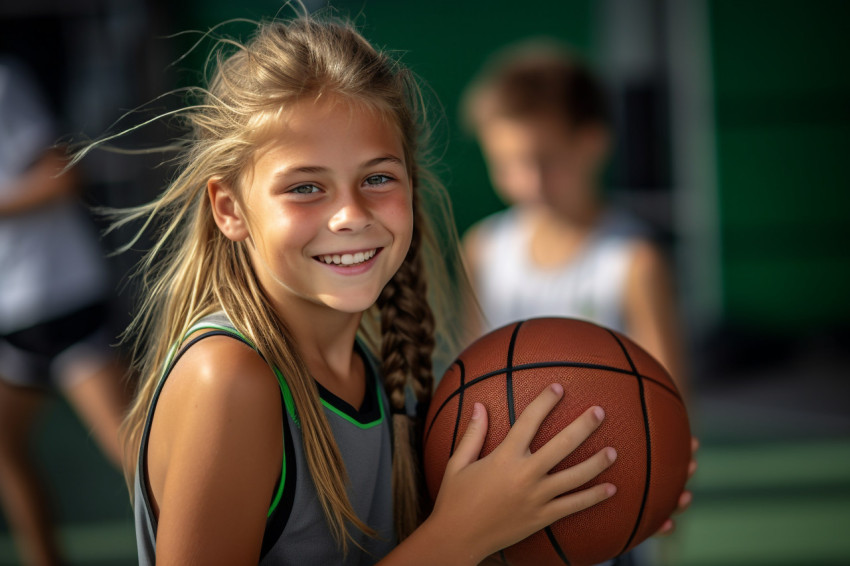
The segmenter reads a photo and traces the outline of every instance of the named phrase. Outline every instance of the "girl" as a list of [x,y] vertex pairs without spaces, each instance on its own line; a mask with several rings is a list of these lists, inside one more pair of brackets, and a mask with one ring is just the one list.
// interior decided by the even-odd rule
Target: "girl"
[[440,244],[422,198],[440,188],[421,162],[420,95],[409,72],[374,49],[348,25],[301,16],[291,21],[262,24],[253,39],[227,56],[218,51],[217,68],[202,102],[184,111],[193,128],[178,175],[159,199],[128,216],[162,222],[161,235],[143,264],[147,295],[133,327],[144,380],[125,425],[130,477],[134,484],[139,553],[142,564],[406,564],[473,564],[559,518],[609,498],[616,489],[608,483],[559,497],[589,481],[614,461],[614,451],[607,448],[570,470],[550,477],[546,472],[596,429],[604,414],[594,407],[533,455],[528,447],[536,429],[564,392],[557,386],[548,387],[524,413],[501,448],[477,461],[487,428],[486,410],[477,404],[470,427],[448,467],[439,498],[426,520],[414,447],[414,420],[406,412],[408,390],[422,407],[430,400],[435,336],[446,337],[453,322],[431,308],[450,287],[445,283],[450,246]]

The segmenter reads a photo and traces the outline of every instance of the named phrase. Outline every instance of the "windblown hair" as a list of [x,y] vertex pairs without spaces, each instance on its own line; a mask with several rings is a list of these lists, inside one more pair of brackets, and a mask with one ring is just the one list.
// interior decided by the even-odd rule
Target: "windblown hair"
[[488,119],[497,116],[515,119],[526,119],[536,117],[559,116],[565,127],[574,128],[589,125],[609,126],[610,118],[607,96],[603,85],[586,64],[565,45],[551,38],[534,38],[510,45],[490,56],[462,95],[461,106],[462,121],[468,130],[474,132]]
[[238,197],[241,175],[251,162],[264,124],[297,102],[329,96],[374,110],[395,124],[400,135],[413,188],[413,240],[402,266],[384,289],[376,305],[364,314],[360,335],[381,360],[383,377],[392,407],[394,432],[393,481],[396,529],[401,540],[422,521],[424,509],[423,483],[416,458],[416,422],[407,414],[405,390],[413,390],[420,405],[425,407],[431,398],[436,334],[445,348],[456,353],[457,343],[444,337],[460,336],[459,327],[438,313],[458,312],[449,299],[468,288],[456,249],[457,238],[443,187],[423,164],[427,137],[424,97],[412,73],[384,53],[375,50],[349,23],[299,14],[289,21],[262,22],[248,43],[220,39],[211,59],[215,63],[208,89],[198,89],[202,100],[177,113],[185,119],[192,132],[184,141],[177,174],[162,194],[149,204],[123,212],[115,226],[141,220],[145,224],[128,249],[150,226],[158,227],[157,238],[138,267],[142,285],[140,309],[124,336],[134,342],[136,369],[141,377],[135,401],[123,426],[127,476],[132,482],[144,423],[168,350],[179,342],[193,323],[208,313],[224,310],[231,320],[284,375],[291,390],[302,426],[306,456],[329,527],[344,551],[351,540],[351,526],[373,535],[373,531],[357,517],[347,495],[346,469],[319,400],[317,388],[284,321],[277,316],[258,281],[243,242],[231,242],[217,229],[206,192],[207,181],[215,176],[235,189]]

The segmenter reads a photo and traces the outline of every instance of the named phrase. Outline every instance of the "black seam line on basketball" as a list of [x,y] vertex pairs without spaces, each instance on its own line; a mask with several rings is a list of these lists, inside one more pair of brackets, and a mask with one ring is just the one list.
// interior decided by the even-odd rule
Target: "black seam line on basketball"
[[[458,400],[458,407],[456,415],[456,420],[453,431],[449,457],[452,456],[456,445],[457,435],[460,424],[463,400],[464,400],[463,391],[461,390]],[[463,389],[465,374],[465,368],[462,360],[455,360],[460,370],[460,385],[462,390]]]
[[499,551],[499,557],[504,565],[509,566],[510,566],[503,549]]
[[[568,367],[603,370],[634,377],[652,382],[674,396],[677,402],[683,404],[677,393],[671,388],[657,379],[624,369],[600,364],[596,364],[577,362],[536,362],[512,366],[512,371],[519,371],[552,367]],[[484,380],[506,373],[507,368],[502,368],[484,374],[466,383],[462,389],[466,389]],[[437,417],[448,403],[456,395],[460,394],[461,388],[453,392],[447,397],[434,414],[425,436],[425,441],[430,436],[430,432]]]
[[567,566],[571,566],[571,564],[560,546],[551,530],[551,526],[547,526],[544,530],[546,535],[548,538],[550,543],[558,556],[563,562]]
[[649,422],[643,380],[625,346],[617,335],[610,330],[606,329],[619,345],[629,364],[633,371],[633,375],[637,378],[642,415],[643,415],[646,447],[646,472],[644,488],[641,502],[632,532],[626,542],[619,554],[625,552],[631,544],[635,537],[644,513],[651,481],[652,464],[651,459],[651,440],[649,426]]
[[512,372],[513,358],[518,332],[524,321],[520,321],[516,325],[513,330],[511,337],[507,354],[506,369],[506,400],[508,409],[509,423],[511,428],[516,421],[515,408],[513,389],[513,374]]

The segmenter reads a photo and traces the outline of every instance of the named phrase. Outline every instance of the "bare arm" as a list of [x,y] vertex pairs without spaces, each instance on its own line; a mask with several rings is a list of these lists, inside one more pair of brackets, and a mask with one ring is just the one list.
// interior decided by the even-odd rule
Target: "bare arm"
[[671,374],[686,401],[689,395],[689,387],[684,360],[683,343],[676,305],[673,283],[669,268],[661,253],[649,243],[641,242],[638,247],[627,277],[625,300],[626,323],[628,328],[629,336],[659,360]]
[[9,216],[23,213],[43,206],[56,200],[69,197],[74,194],[77,188],[77,182],[76,175],[71,171],[60,174],[67,163],[67,159],[59,149],[48,151],[26,171],[12,182],[18,185],[12,192],[15,196],[11,199],[0,200],[0,216]]
[[469,229],[465,234],[461,242],[461,247],[463,264],[467,274],[469,282],[472,287],[473,296],[469,297],[464,306],[464,319],[468,336],[466,343],[473,341],[481,335],[487,326],[477,298],[479,292],[478,286],[478,277],[483,235],[479,223]]
[[[686,404],[690,402],[690,388],[684,354],[684,343],[678,317],[673,283],[669,268],[661,253],[648,243],[641,243],[638,248],[628,276],[626,294],[626,311],[627,323],[631,337],[662,363],[675,381]],[[680,496],[675,514],[683,512],[688,508],[692,500],[692,493],[686,489]],[[695,436],[691,439],[692,458],[688,470],[689,479],[697,470],[696,455],[699,443]],[[655,535],[665,535],[674,531],[675,525],[672,517],[664,523]]]
[[157,563],[161,565],[214,564],[256,564],[259,559],[267,512],[282,465],[282,414],[279,389],[274,376],[264,361],[247,346],[227,337],[210,337],[191,348],[178,363],[164,388],[151,431],[148,467],[151,490],[159,516],[157,535]]

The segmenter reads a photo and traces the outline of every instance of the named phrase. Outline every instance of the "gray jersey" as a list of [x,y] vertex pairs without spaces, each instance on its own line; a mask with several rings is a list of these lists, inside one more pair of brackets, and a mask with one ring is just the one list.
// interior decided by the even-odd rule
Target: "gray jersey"
[[[363,358],[367,369],[367,385],[365,398],[359,411],[319,385],[321,401],[346,467],[350,484],[348,495],[359,518],[379,533],[375,539],[355,530],[351,532],[360,546],[349,544],[348,554],[343,556],[329,530],[306,462],[299,418],[286,382],[280,372],[273,367],[281,389],[285,417],[283,425],[284,441],[284,462],[279,484],[269,510],[260,563],[264,565],[334,565],[357,566],[373,564],[387,554],[396,544],[394,532],[391,480],[391,441],[389,404],[378,374],[374,358],[358,343],[356,348]],[[147,489],[142,483],[146,466],[146,451],[152,418],[161,389],[178,358],[198,337],[171,356],[152,402],[141,443],[135,481],[135,523],[140,565],[155,565],[156,520],[152,512]],[[202,336],[222,333],[251,344],[229,321],[222,313],[203,318],[188,334],[205,329],[209,331]]]

